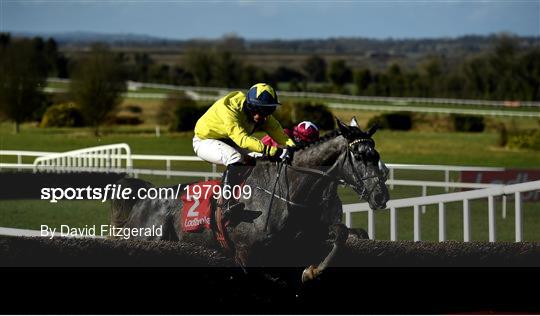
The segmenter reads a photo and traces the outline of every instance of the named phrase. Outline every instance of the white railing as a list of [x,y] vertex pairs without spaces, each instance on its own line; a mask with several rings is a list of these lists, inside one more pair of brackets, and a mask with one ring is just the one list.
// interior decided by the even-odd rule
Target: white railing
[[5,169],[17,169],[19,172],[23,169],[29,169],[27,168],[33,169],[33,164],[23,164],[22,159],[24,157],[37,157],[46,156],[54,154],[57,154],[57,152],[32,151],[7,150],[0,150],[0,156],[17,156],[17,163],[0,163],[0,169],[4,168]]
[[[498,196],[504,196],[512,194],[515,198],[515,241],[519,242],[523,240],[523,228],[521,193],[540,190],[540,181],[528,182],[510,185],[500,185],[488,188],[462,192],[411,198],[391,200],[387,203],[387,209],[390,209],[390,239],[395,242],[398,238],[397,233],[397,210],[400,208],[408,208],[413,207],[414,241],[421,241],[421,222],[420,207],[428,205],[438,205],[439,211],[439,241],[446,241],[446,233],[445,203],[462,201],[463,205],[463,234],[465,243],[470,241],[471,232],[470,221],[470,201],[477,199],[488,199],[488,218],[489,242],[496,242],[495,209],[494,199]],[[378,211],[370,210],[368,203],[358,203],[352,204],[344,205],[343,209],[345,216],[345,222],[348,227],[351,227],[352,221],[352,213],[357,212],[368,212],[368,233],[371,239],[375,239],[375,215]]]
[[[325,93],[303,92],[297,92],[281,91],[278,93],[282,96],[299,98],[322,99],[342,100],[346,101],[379,102],[385,102],[397,104],[410,103],[437,104],[467,105],[482,106],[511,107],[509,108],[520,107],[540,107],[540,102],[518,101],[499,101],[485,100],[463,99],[433,98],[405,97],[387,97],[365,96],[359,96]],[[214,95],[212,99],[216,99],[220,96],[235,90],[244,90],[247,88],[233,88],[211,87],[189,86],[178,86],[162,84],[134,82],[135,81],[128,81],[128,86],[135,87],[139,89],[144,87],[167,90],[180,91],[212,92]],[[49,78],[49,82],[69,83],[69,79]],[[202,98],[207,96],[198,96]]]
[[359,96],[335,94],[306,92],[295,92],[281,91],[280,94],[285,96],[301,98],[310,98],[329,99],[349,101],[385,102],[399,105],[408,103],[441,104],[464,105],[485,106],[508,107],[517,107],[521,106],[536,107],[540,107],[540,102],[516,101],[497,101],[485,100],[463,99],[435,98],[405,97],[388,97],[366,96]]
[[[389,171],[389,180],[395,180],[394,170],[408,170],[431,171],[443,171],[444,173],[445,181],[443,181],[449,185],[445,185],[445,189],[448,193],[448,191],[451,186],[450,176],[450,172],[473,171],[504,171],[504,168],[496,167],[487,167],[465,166],[441,165],[432,165],[410,164],[387,164]],[[390,181],[390,189],[394,189],[393,188],[395,184]],[[424,192],[426,189],[425,185],[422,185]],[[459,186],[465,188],[468,186]]]
[[131,173],[132,166],[131,151],[129,145],[124,143],[120,144],[115,144],[92,147],[60,153],[52,154],[36,158],[33,163],[34,171],[59,172],[86,171],[101,172],[117,172],[121,170],[124,172]]
[[[450,172],[471,171],[504,171],[504,168],[492,167],[461,166],[443,165],[401,164],[389,164],[385,165],[389,168],[389,179],[387,183],[392,190],[396,186],[420,186],[422,189],[422,196],[427,195],[427,187],[444,187],[447,192],[451,188],[480,188],[489,187],[489,184],[466,183],[458,182],[452,182],[450,178]],[[130,164],[133,176],[144,175],[156,175],[169,177],[177,176],[201,177],[206,179],[220,177],[221,173],[217,172],[217,165],[213,163],[211,172],[195,171],[188,171],[172,170],[171,165],[172,161],[179,161],[200,162],[204,160],[196,156],[156,155],[128,154],[117,153],[103,154],[86,154],[85,159],[96,158],[116,160],[147,161],[161,161],[165,163],[165,170],[148,169],[134,168],[132,161]],[[17,156],[17,163],[0,163],[0,169],[34,169],[34,164],[22,164],[22,157],[40,157],[36,161],[47,161],[55,160],[62,164],[62,155],[87,151],[92,148],[88,148],[65,153],[34,151],[0,150],[0,156]],[[399,180],[395,180],[395,170],[440,171],[444,173],[444,181]],[[126,172],[118,169],[118,164],[110,164],[107,169],[107,163],[102,164],[101,168],[91,167],[87,165],[67,165],[68,161],[62,166],[57,166],[58,169],[76,171],[92,170],[110,172]],[[92,165],[96,166],[93,160]],[[117,146],[113,144],[108,146]],[[127,146],[125,143],[121,146]],[[101,146],[93,148],[100,148]]]
[[[186,156],[164,155],[148,155],[134,154],[130,157],[134,160],[142,160],[165,161],[165,173],[159,172],[158,171],[159,175],[163,175],[169,178],[172,176],[182,176],[176,171],[171,170],[171,161],[181,161],[200,162],[205,161],[197,156]],[[209,177],[221,177],[222,174],[217,172],[217,165],[212,162],[212,170],[210,175],[208,172],[199,172],[200,176],[206,179]],[[188,175],[197,177],[199,175]],[[143,172],[142,174],[147,174]]]
[[[439,225],[439,240],[446,240],[446,228],[444,216],[444,203],[455,201],[463,201],[464,209],[464,241],[470,241],[469,206],[469,199],[488,198],[490,218],[489,222],[490,232],[490,241],[495,241],[494,218],[494,196],[503,195],[503,218],[506,211],[506,194],[516,193],[516,241],[522,240],[521,219],[521,200],[514,188],[523,189],[521,185],[506,186],[478,183],[451,182],[450,177],[450,172],[457,171],[504,171],[504,168],[434,165],[386,164],[390,171],[390,177],[387,183],[391,189],[395,186],[422,186],[422,197],[388,201],[391,218],[391,240],[397,240],[397,216],[396,212],[398,208],[414,207],[414,240],[420,240],[420,208],[425,212],[426,205],[435,204],[439,205],[440,220]],[[0,155],[17,156],[17,163],[0,163],[0,168],[13,169],[31,169],[35,171],[44,168],[50,171],[55,170],[62,172],[75,171],[122,172],[130,171],[133,176],[144,175],[195,177],[201,177],[207,179],[220,177],[215,164],[212,167],[212,172],[171,170],[171,161],[203,161],[197,156],[149,155],[139,155],[131,154],[128,144],[115,144],[95,147],[60,153],[33,151],[0,150]],[[444,171],[445,181],[400,180],[395,179],[394,170],[410,170]],[[375,212],[369,209],[368,203],[344,204],[346,223],[350,228],[351,222],[351,216],[353,212],[368,211],[368,230],[371,238],[375,238]],[[144,169],[133,168],[133,160],[145,160],[164,161],[166,165],[166,170]],[[428,187],[444,187],[448,192],[448,188],[470,188],[479,190],[441,195],[426,196]],[[26,156],[41,156],[36,159],[34,164],[22,164],[22,158]],[[529,188],[523,192],[537,190],[538,187]],[[537,185],[540,181],[530,182]]]
[[397,111],[404,112],[420,113],[453,114],[475,115],[486,116],[500,116],[523,117],[536,118],[540,117],[540,111],[535,111],[517,110],[513,108],[512,110],[477,109],[452,108],[448,107],[447,108],[441,107],[427,107],[404,105],[398,107],[394,105],[359,104],[357,103],[338,103],[330,102],[326,104],[329,108],[340,109],[358,110],[373,111],[393,112]]

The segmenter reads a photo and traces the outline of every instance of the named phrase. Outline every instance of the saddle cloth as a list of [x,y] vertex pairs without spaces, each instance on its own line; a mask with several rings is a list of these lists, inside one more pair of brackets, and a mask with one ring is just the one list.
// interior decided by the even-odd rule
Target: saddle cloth
[[214,196],[213,192],[219,192],[217,188],[213,191],[215,186],[220,187],[222,181],[218,180],[209,180],[207,181],[190,184],[187,188],[186,193],[182,194],[181,199],[183,204],[182,208],[181,227],[184,232],[201,232],[205,229],[211,229],[212,203]]

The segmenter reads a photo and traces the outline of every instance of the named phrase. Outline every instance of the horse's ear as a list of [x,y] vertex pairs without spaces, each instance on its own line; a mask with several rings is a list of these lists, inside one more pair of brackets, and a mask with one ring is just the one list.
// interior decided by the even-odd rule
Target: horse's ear
[[342,135],[347,138],[351,133],[351,131],[349,127],[344,123],[336,117],[337,124],[339,128]]
[[376,123],[370,127],[366,133],[370,136],[368,137],[370,137],[376,132],[379,127],[380,127],[378,123]]
[[359,129],[359,125],[357,121],[355,116],[353,116],[353,118],[351,120],[350,126],[358,127]]

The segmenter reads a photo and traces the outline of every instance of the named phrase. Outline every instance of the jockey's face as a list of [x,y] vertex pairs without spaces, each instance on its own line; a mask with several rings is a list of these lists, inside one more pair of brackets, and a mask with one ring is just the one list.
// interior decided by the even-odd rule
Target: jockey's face
[[276,110],[277,106],[256,106],[250,105],[246,103],[243,108],[247,114],[248,118],[250,119],[254,122],[259,125],[264,123],[271,114]]
[[264,115],[260,113],[256,112],[253,112],[253,116],[252,117],[254,122],[258,124],[263,123],[265,122],[268,117],[268,115]]
[[253,115],[253,121],[256,123],[263,123],[265,120],[266,122],[267,116],[265,116],[259,113],[255,112]]

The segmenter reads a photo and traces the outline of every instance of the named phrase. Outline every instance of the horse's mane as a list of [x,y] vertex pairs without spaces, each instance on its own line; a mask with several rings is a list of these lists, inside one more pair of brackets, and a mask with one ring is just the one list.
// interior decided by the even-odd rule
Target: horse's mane
[[[341,132],[338,128],[327,133],[323,136],[322,136],[317,140],[313,142],[301,142],[296,145],[295,150],[296,151],[300,151],[311,147],[317,145],[324,143],[341,135]],[[348,127],[353,129],[352,131],[354,136],[359,137],[372,139],[371,138],[367,133],[356,127],[350,127],[352,126]]]
[[325,142],[335,138],[341,135],[341,131],[338,129],[329,132],[319,138],[319,140],[311,142],[299,142],[295,148],[294,147],[295,151],[300,151],[308,148]]

